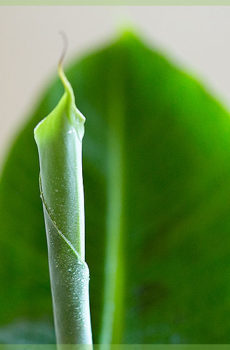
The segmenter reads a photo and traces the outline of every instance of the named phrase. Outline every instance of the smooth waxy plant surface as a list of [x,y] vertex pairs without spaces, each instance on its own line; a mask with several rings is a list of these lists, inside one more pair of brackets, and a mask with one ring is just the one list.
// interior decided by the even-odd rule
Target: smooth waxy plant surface
[[85,262],[85,239],[84,216],[84,203],[82,169],[82,140],[84,133],[84,126],[85,118],[75,106],[75,100],[72,88],[66,77],[60,63],[59,68],[59,74],[65,89],[65,92],[58,104],[50,114],[37,125],[34,132],[35,139],[38,147],[40,163],[40,190],[44,213],[48,246],[49,264],[56,336],[58,344],[92,344],[89,307],[89,295],[88,291],[89,277],[88,267]]

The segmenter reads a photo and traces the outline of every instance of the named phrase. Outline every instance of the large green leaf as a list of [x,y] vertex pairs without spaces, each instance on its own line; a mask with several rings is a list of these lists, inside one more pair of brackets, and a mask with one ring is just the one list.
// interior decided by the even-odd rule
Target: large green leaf
[[[90,289],[93,333],[95,342],[104,341],[135,343],[230,343],[230,149],[230,115],[205,90],[200,84],[130,34],[125,34],[113,44],[90,55],[70,67],[67,73],[75,92],[78,107],[87,118],[85,136],[83,144],[83,158],[86,216],[86,260],[91,272]],[[0,276],[1,324],[14,327],[19,321],[35,323],[52,323],[52,312],[48,271],[47,252],[41,202],[39,196],[37,151],[33,138],[33,127],[54,108],[63,91],[60,82],[56,81],[47,91],[25,127],[20,133],[13,145],[5,164],[0,185],[1,261]],[[35,331],[28,341],[38,341]],[[51,341],[45,334],[39,341]],[[1,331],[0,336],[2,341],[6,341]]]

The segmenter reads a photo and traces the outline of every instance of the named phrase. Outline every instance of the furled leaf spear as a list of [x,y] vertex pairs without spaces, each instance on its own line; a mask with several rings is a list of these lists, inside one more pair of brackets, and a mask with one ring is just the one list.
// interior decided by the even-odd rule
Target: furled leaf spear
[[63,71],[62,64],[66,49],[66,39],[65,46],[58,67],[58,73],[64,87],[64,93],[58,104],[50,114],[37,125],[34,132],[39,154],[40,168],[40,189],[44,212],[48,249],[48,255],[56,337],[58,344],[92,344],[89,303],[89,271],[85,259],[84,200],[82,170],[82,140],[84,133],[84,126],[85,118],[77,108],[72,88]]

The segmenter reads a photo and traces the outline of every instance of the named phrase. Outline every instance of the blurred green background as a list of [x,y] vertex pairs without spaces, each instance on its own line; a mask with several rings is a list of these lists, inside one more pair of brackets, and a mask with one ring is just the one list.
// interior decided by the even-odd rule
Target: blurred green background
[[[124,274],[122,287],[121,343],[186,343],[230,343],[230,258],[230,125],[229,112],[197,81],[137,36],[127,31],[121,36],[79,60],[74,60],[66,72],[75,92],[78,107],[87,119],[83,150],[83,158],[86,216],[86,260],[91,272],[90,293],[94,341],[98,343],[100,339],[105,286],[108,213],[112,201],[120,207],[121,213],[121,227],[117,233],[122,239],[119,257]],[[39,173],[37,152],[33,137],[33,127],[51,111],[63,92],[62,84],[56,79],[48,87],[15,140],[3,167],[0,185],[0,306],[0,343],[51,343],[55,341],[53,327],[46,244],[41,201],[39,197],[38,178]],[[121,192],[122,196],[111,197],[111,185],[115,194]],[[12,101],[10,108],[15,108]]]

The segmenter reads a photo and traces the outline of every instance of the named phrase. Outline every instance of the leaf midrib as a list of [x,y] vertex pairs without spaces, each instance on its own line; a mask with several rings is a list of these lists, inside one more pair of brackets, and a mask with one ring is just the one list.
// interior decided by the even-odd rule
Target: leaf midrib
[[105,270],[102,321],[101,331],[99,340],[101,344],[118,344],[122,342],[123,330],[124,308],[124,270],[123,247],[124,225],[124,172],[125,168],[124,155],[124,106],[122,88],[123,84],[122,79],[123,74],[119,71],[118,67],[121,68],[117,61],[113,63],[115,69],[111,69],[113,75],[109,77],[108,96],[108,146],[107,157],[108,167],[107,190],[106,234]]

